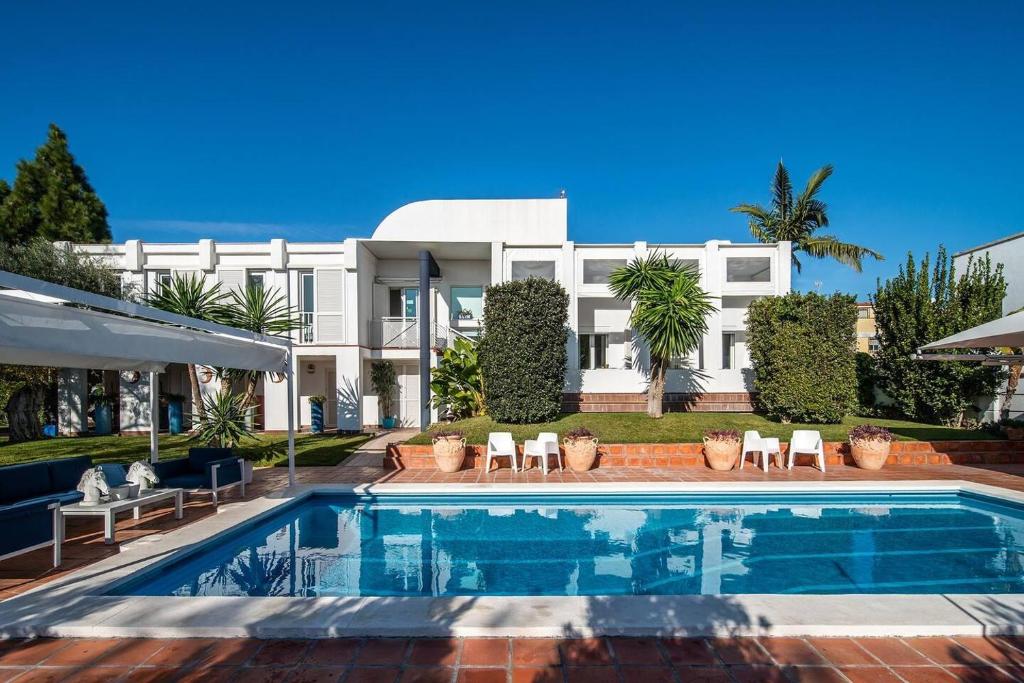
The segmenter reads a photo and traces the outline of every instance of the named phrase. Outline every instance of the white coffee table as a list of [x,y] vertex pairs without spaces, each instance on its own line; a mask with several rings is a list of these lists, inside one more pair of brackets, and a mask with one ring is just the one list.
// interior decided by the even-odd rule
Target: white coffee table
[[61,539],[66,538],[65,528],[65,521],[67,517],[76,516],[100,516],[104,518],[104,525],[105,543],[112,545],[115,541],[115,518],[118,513],[131,509],[134,519],[140,519],[140,508],[173,498],[175,502],[175,519],[183,519],[183,488],[167,488],[165,489],[150,489],[141,491],[139,497],[90,505],[84,505],[80,502],[60,507],[61,521]]

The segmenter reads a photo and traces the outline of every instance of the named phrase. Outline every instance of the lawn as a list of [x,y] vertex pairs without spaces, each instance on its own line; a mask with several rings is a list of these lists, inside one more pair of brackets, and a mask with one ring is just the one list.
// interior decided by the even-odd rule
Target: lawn
[[[496,431],[512,432],[516,441],[521,442],[528,438],[535,438],[539,431],[552,431],[561,434],[574,427],[585,426],[597,435],[602,443],[663,443],[700,442],[704,431],[715,429],[758,430],[763,437],[776,437],[788,441],[793,429],[812,429],[820,431],[825,441],[846,441],[849,428],[864,423],[888,427],[898,440],[932,441],[937,440],[982,440],[1002,438],[989,432],[980,430],[964,430],[900,420],[874,418],[848,417],[839,425],[801,425],[773,422],[759,415],[747,413],[668,413],[662,419],[653,419],[642,413],[581,413],[563,414],[557,421],[541,424],[521,425],[499,424],[487,417],[470,418],[447,425],[432,425],[431,430],[446,428],[462,430],[470,444],[485,444],[488,432]],[[408,441],[412,444],[430,444],[430,434],[421,434]]]
[[[112,462],[128,463],[149,457],[149,436],[86,436],[75,438],[61,438],[13,444],[0,440],[0,466],[40,460],[89,455],[95,463]],[[295,437],[297,466],[336,465],[369,439],[369,435],[315,435],[303,434]],[[260,434],[256,440],[234,450],[238,455],[253,460],[257,466],[287,466],[287,436],[282,434]],[[160,458],[164,460],[187,456],[188,448],[197,445],[185,436],[162,435],[159,440]]]

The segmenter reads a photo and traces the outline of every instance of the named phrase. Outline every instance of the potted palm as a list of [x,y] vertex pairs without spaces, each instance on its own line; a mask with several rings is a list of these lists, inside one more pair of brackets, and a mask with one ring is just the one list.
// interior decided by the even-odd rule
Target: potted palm
[[393,396],[397,381],[392,361],[384,360],[373,363],[371,367],[371,384],[375,393],[377,394],[381,426],[385,429],[394,429],[396,422],[396,418],[393,413]]
[[466,441],[462,432],[456,431],[439,431],[432,434],[432,443],[433,453],[437,466],[440,471],[449,473],[458,471],[462,466],[465,456],[465,447]]
[[311,433],[316,434],[321,434],[324,430],[324,405],[326,401],[326,396],[322,395],[313,395],[308,397],[311,411]]
[[90,400],[93,405],[94,433],[97,435],[108,435],[112,433],[112,408],[115,397],[105,392],[103,385],[95,385],[90,392]]
[[740,454],[741,444],[740,433],[736,430],[712,430],[704,433],[703,437],[705,454],[709,467],[714,470],[723,471],[730,470],[735,466]]
[[[245,440],[257,441],[246,419],[246,411],[243,397],[225,393],[219,393],[203,398],[204,419],[193,432],[190,439],[206,445],[233,449]],[[253,464],[244,452],[239,456],[244,458],[242,475],[246,484],[252,483],[253,474]]]
[[577,427],[565,433],[563,442],[565,453],[566,463],[573,471],[587,471],[592,467],[596,459],[597,453],[598,439],[587,427]]
[[892,434],[887,428],[864,424],[855,427],[849,431],[849,439],[853,460],[859,468],[869,470],[880,470],[886,462],[891,448]]

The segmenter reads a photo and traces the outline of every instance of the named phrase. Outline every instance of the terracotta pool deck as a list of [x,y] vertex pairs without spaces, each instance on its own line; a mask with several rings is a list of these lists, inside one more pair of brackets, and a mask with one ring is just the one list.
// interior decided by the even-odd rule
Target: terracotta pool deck
[[[612,638],[574,639],[569,633],[566,639],[340,639],[320,641],[238,640],[79,639],[8,641],[0,644],[0,681],[176,681],[180,680],[227,681],[646,681],[981,681],[1024,680],[1024,638],[814,639],[790,638],[750,638],[741,640]],[[706,469],[611,469],[580,473],[561,471],[544,476],[536,468],[520,474],[504,469],[488,474],[475,469],[448,475],[426,470],[382,471],[379,467],[357,466],[300,468],[298,483],[532,483],[669,481],[685,482],[965,480],[1024,492],[1024,465],[962,466],[906,466],[870,472],[839,465],[824,474],[808,466],[788,471],[772,467],[767,474],[749,466],[742,471],[716,472]],[[170,530],[216,513],[206,497],[188,500],[183,521],[174,520],[171,506],[152,508],[137,521],[128,516],[117,522],[118,545],[105,546],[98,520],[69,519],[64,565],[56,570],[49,566],[50,552],[44,549],[0,563],[0,598],[11,597],[119,552],[119,544]],[[259,470],[246,498],[254,498],[287,485],[286,469]],[[237,493],[228,495],[223,505],[238,500]]]

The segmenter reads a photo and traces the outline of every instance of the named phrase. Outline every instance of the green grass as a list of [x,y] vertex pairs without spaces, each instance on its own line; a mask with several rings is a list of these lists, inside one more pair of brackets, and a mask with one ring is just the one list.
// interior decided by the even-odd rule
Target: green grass
[[[521,425],[499,424],[487,417],[470,418],[447,425],[432,425],[431,430],[446,428],[462,430],[470,444],[484,444],[489,431],[511,432],[518,442],[535,437],[540,431],[552,431],[561,434],[574,427],[585,426],[597,435],[602,443],[667,443],[700,442],[703,432],[714,429],[758,430],[763,437],[777,437],[787,441],[794,429],[812,429],[820,431],[825,441],[845,441],[850,428],[859,424],[870,424],[887,427],[898,440],[924,441],[945,440],[988,440],[1002,437],[980,430],[964,430],[900,420],[874,418],[848,417],[839,425],[802,425],[773,422],[759,415],[744,413],[693,413],[669,413],[660,419],[651,419],[646,414],[628,413],[584,413],[563,414],[557,421],[541,424]],[[410,444],[430,444],[430,434],[421,434],[409,440]]]
[[[103,436],[95,437],[61,438],[13,444],[0,440],[0,466],[33,461],[88,455],[97,463],[111,462],[128,463],[149,457],[149,436]],[[336,465],[369,439],[369,435],[314,435],[305,434],[296,436],[296,466]],[[257,441],[235,449],[237,455],[253,460],[257,466],[287,466],[287,439],[286,435],[257,435]],[[186,457],[189,448],[198,445],[186,436],[161,435],[159,439],[160,460]]]

